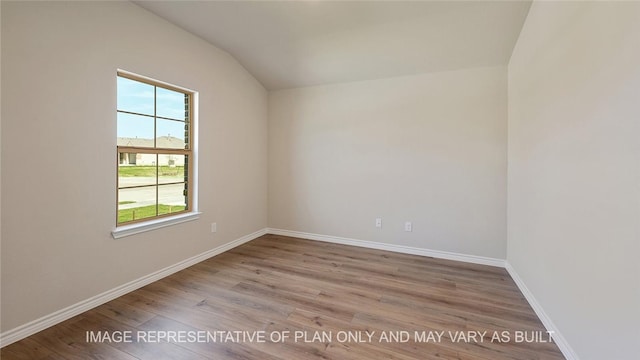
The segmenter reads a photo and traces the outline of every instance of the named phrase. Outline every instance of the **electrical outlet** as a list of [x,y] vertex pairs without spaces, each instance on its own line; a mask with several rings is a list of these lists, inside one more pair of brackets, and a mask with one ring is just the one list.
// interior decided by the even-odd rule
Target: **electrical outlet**
[[405,227],[404,225],[405,232],[412,232],[412,223],[410,222],[405,222]]
[[382,219],[380,218],[376,218],[375,225],[377,228],[381,228],[382,224]]
[[212,233],[216,233],[217,231],[217,223],[215,222],[213,223],[211,223],[211,231]]

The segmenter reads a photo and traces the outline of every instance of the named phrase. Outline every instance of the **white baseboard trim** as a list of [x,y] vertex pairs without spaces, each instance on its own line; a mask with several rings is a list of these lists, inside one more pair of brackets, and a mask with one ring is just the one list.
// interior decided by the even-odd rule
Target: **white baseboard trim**
[[268,233],[266,228],[232,241],[155,272],[92,297],[20,326],[0,334],[0,347],[6,346],[45,329],[82,313],[128,293],[191,266],[236,247]]
[[543,324],[547,331],[552,332],[551,335],[554,341],[564,356],[568,360],[579,360],[578,356],[574,351],[547,314],[545,312],[540,304],[508,261],[505,261],[505,268],[519,288],[536,314]]
[[442,251],[391,244],[340,237],[310,233],[280,229],[268,228],[267,231],[270,234],[308,239],[346,245],[355,246],[388,251],[436,258],[459,261],[470,263],[500,267],[504,268],[505,264],[505,260],[501,259],[471,255]]

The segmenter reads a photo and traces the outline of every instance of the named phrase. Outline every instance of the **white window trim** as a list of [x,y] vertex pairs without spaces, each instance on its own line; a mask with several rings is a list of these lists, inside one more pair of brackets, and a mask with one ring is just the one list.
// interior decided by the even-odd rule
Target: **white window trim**
[[192,212],[186,213],[164,218],[156,219],[144,222],[116,227],[112,232],[113,239],[118,239],[129,236],[145,232],[154,230],[173,225],[187,222],[199,219],[201,212],[194,211]]
[[[184,90],[192,93],[193,108],[192,131],[192,154],[194,167],[193,171],[192,188],[192,205],[193,209],[191,212],[178,214],[178,215],[152,219],[148,221],[126,225],[118,226],[111,232],[113,238],[117,239],[166,227],[199,219],[202,213],[198,211],[198,172],[199,168],[198,161],[198,149],[199,97],[199,92],[183,88]],[[161,83],[159,81],[132,73],[136,76]],[[127,73],[129,72],[119,69],[119,72]]]

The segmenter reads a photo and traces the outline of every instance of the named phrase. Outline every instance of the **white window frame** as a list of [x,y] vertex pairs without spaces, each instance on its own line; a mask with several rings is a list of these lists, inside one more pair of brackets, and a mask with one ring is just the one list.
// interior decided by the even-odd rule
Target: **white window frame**
[[[139,79],[144,82],[157,85],[171,89],[175,89],[184,92],[190,93],[192,102],[190,125],[191,127],[190,140],[192,163],[189,182],[190,187],[191,205],[190,211],[181,212],[174,215],[158,216],[137,222],[118,225],[116,220],[116,227],[111,232],[114,239],[118,239],[132,235],[154,230],[198,219],[201,214],[198,210],[198,122],[199,115],[198,110],[198,105],[199,95],[197,91],[188,89],[123,70],[118,69],[116,79],[121,76],[135,80]],[[117,167],[116,169],[116,186],[114,186],[116,193],[116,199],[118,190],[117,181]],[[116,149],[116,164],[119,160],[119,155]],[[118,210],[116,206],[116,219]]]

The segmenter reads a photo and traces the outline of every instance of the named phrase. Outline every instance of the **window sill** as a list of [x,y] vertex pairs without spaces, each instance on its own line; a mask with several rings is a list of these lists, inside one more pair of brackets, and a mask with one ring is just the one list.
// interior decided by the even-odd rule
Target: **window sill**
[[202,212],[189,212],[191,213],[182,214],[170,217],[162,218],[134,224],[117,227],[111,232],[114,239],[118,239],[132,235],[154,230],[165,227],[198,219],[201,213]]

